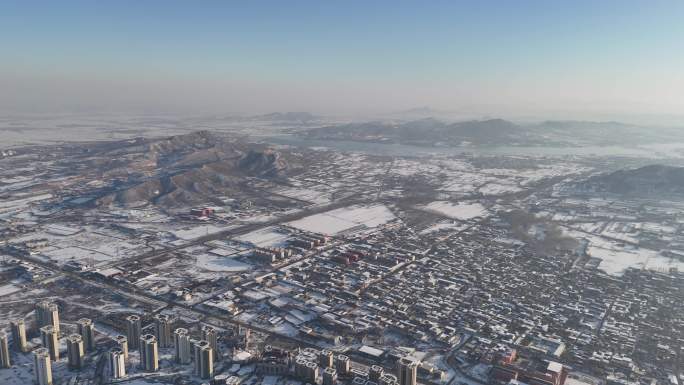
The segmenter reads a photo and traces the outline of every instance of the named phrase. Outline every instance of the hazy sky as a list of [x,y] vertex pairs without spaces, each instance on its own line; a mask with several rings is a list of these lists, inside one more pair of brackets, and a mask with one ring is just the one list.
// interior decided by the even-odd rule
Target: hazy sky
[[592,115],[684,114],[684,1],[628,0],[467,1],[303,1],[289,0],[267,1],[43,1],[1,1],[0,7],[0,110],[7,112],[43,112],[84,111],[148,113],[257,113],[274,111],[303,110],[326,114],[340,114],[394,111],[423,106],[439,109],[495,115],[581,117]]

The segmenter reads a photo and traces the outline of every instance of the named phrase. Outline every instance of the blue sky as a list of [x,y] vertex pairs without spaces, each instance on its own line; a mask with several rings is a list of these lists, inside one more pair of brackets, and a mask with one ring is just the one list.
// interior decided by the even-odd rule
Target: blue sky
[[684,114],[684,1],[550,1],[256,1],[7,1],[0,3],[0,87],[0,101],[7,109],[44,111],[83,110],[255,113],[276,110],[308,110],[324,113],[380,112],[427,105],[442,109],[475,110],[479,113],[571,114],[589,111],[611,113]]

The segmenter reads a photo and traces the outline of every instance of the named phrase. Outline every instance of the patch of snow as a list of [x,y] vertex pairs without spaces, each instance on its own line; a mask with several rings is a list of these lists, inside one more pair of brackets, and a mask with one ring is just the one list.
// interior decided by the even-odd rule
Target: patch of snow
[[486,218],[489,214],[485,207],[478,203],[466,203],[460,202],[456,204],[446,201],[436,201],[424,206],[420,206],[417,208],[440,214],[454,219],[463,220],[467,220],[479,217]]
[[306,231],[331,235],[335,235],[355,228],[364,229],[377,227],[395,219],[394,214],[385,206],[381,204],[366,206],[351,206],[309,216],[286,224],[290,226]]
[[248,264],[238,261],[232,258],[221,257],[210,254],[201,254],[196,257],[196,265],[201,268],[207,270],[217,272],[236,272],[249,270],[253,267]]

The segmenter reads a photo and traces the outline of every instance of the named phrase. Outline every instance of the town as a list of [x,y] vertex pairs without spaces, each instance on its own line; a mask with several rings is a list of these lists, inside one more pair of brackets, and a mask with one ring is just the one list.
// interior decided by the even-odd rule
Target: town
[[[246,384],[468,385],[475,384],[675,384],[680,382],[684,315],[684,243],[682,202],[644,197],[625,197],[598,188],[597,178],[622,166],[641,167],[641,161],[593,157],[553,158],[450,156],[416,157],[380,156],[329,150],[267,149],[198,132],[169,138],[20,149],[2,158],[0,300],[0,381],[4,384]],[[216,160],[191,162],[225,139],[232,169],[223,173],[233,180],[219,197],[208,193],[217,187],[195,173]],[[190,198],[176,195],[184,183],[204,186]],[[172,192],[161,193],[166,178],[179,185]],[[116,174],[123,168],[142,173],[123,179]],[[122,158],[117,165],[102,162],[114,152]],[[162,184],[148,186],[158,176]]]

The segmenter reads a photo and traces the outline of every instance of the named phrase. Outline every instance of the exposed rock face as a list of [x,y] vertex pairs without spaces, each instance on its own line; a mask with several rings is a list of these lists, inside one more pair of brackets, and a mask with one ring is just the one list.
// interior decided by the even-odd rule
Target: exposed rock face
[[271,150],[260,151],[262,152],[252,150],[238,162],[238,166],[241,171],[247,175],[261,177],[277,177],[282,176],[287,167],[287,162],[283,159],[281,157],[279,153]]

